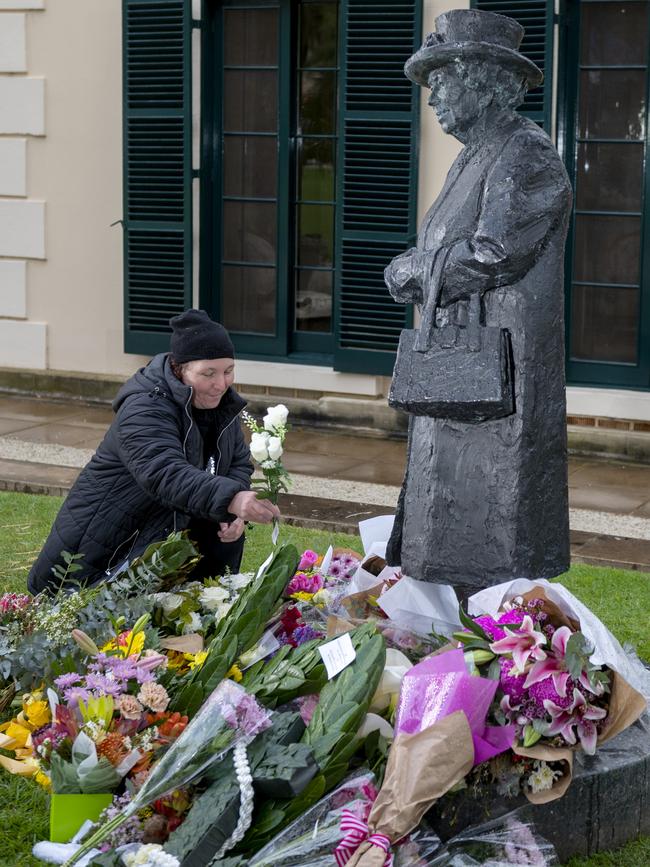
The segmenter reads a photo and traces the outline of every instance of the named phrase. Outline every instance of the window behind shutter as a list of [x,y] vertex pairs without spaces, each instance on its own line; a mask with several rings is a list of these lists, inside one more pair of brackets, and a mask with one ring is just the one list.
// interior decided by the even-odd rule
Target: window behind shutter
[[391,374],[401,330],[412,323],[412,310],[393,301],[384,283],[383,270],[392,258],[414,244],[416,229],[419,90],[404,77],[403,64],[421,44],[421,0],[343,0],[341,46],[341,131],[338,150],[339,159],[336,258],[336,341],[334,363],[336,370]]
[[526,28],[520,51],[540,68],[544,74],[544,80],[541,86],[529,92],[520,110],[525,115],[538,124],[550,135],[551,129],[552,88],[553,60],[553,27],[554,7],[553,0],[472,0],[471,4],[472,8],[496,13],[513,18]]
[[192,280],[191,55],[191,3],[187,0],[123,0],[124,245],[125,351],[150,355],[168,349],[169,334],[168,319],[192,305]]

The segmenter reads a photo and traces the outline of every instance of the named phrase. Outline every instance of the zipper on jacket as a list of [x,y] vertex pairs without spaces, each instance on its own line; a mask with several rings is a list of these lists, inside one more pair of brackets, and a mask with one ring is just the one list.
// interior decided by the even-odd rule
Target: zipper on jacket
[[[187,459],[186,446],[187,440],[193,425],[193,418],[191,412],[187,410],[191,401],[193,393],[193,388],[189,385],[190,392],[184,408],[185,413],[189,419],[190,423],[182,444],[182,447],[185,458]],[[173,524],[173,531],[177,533],[177,513],[174,509]]]
[[232,425],[234,421],[238,419],[241,413],[241,409],[234,418],[225,426],[219,434],[217,440],[216,447],[218,458],[215,469],[214,470],[213,475],[217,475],[219,468],[221,460],[221,452],[219,446],[219,442],[222,436],[228,428]]

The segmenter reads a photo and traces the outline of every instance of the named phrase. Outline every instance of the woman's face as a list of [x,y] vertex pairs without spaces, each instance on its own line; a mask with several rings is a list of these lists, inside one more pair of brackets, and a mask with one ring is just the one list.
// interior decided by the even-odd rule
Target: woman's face
[[192,405],[198,409],[213,409],[218,406],[224,394],[234,381],[234,359],[222,358],[211,360],[201,360],[189,362],[183,365],[181,377],[182,383],[193,388]]

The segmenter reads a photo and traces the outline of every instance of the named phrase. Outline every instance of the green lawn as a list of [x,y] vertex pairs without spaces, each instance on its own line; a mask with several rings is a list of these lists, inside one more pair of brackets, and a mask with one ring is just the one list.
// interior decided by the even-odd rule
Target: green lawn
[[[560,580],[600,617],[622,642],[631,642],[643,659],[650,660],[650,576],[642,573],[575,565]],[[0,536],[0,593],[10,590],[24,591],[27,571],[44,540],[61,502],[60,498],[0,492],[0,526],[4,531]],[[13,777],[0,770],[0,867],[36,867],[40,864],[30,854],[33,843],[48,837],[47,796],[32,782]],[[605,853],[586,859],[572,859],[569,867],[646,867],[650,862],[650,839],[642,839],[612,853]],[[328,544],[360,550],[360,540],[355,536],[335,534],[284,526],[281,531],[281,539],[292,542],[299,548],[311,547],[323,554]],[[249,532],[243,566],[244,570],[254,568],[267,556],[270,549],[270,528],[254,527]]]

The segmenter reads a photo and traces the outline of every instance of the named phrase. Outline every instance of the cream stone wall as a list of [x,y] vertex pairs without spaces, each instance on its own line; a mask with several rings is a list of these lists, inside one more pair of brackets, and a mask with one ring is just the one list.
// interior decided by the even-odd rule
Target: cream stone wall
[[128,374],[138,366],[140,358],[123,353],[122,250],[122,228],[110,225],[122,217],[122,142],[121,1],[115,0],[46,0],[43,12],[27,14],[27,49],[30,74],[45,78],[45,137],[30,141],[27,165],[29,194],[45,201],[45,260],[27,265],[27,311],[30,318],[48,323],[47,368],[95,373]]
[[46,365],[46,323],[27,310],[27,261],[44,258],[45,203],[28,187],[27,157],[28,146],[45,133],[44,93],[45,82],[29,68],[26,35],[28,12],[19,10],[38,9],[42,3],[23,0],[0,0],[0,365],[27,366],[43,369]]

